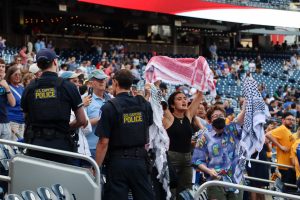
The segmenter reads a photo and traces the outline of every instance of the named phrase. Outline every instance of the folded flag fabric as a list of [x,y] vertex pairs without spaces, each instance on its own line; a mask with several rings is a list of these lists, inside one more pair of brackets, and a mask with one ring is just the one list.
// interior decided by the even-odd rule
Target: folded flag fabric
[[214,75],[207,62],[205,58],[201,56],[197,59],[191,58],[172,58],[165,56],[154,56],[148,63],[145,70],[145,74],[146,82],[154,83],[159,80],[172,84],[186,84],[199,90],[204,92],[209,91],[212,95],[216,95],[216,84],[214,80]]

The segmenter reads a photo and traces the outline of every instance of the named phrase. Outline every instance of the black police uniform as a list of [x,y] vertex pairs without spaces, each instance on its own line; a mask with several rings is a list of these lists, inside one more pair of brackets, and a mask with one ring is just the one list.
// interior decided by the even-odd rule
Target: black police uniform
[[[28,87],[24,91],[22,97],[21,106],[25,114],[27,112],[26,121],[26,127],[24,135],[25,142],[35,145],[69,151],[76,151],[74,148],[75,144],[69,129],[69,125],[71,110],[75,111],[80,108],[83,104],[78,90],[74,84],[68,81],[65,81],[58,77],[57,73],[47,71],[43,73],[41,77],[32,81]],[[32,156],[46,159],[64,163],[69,163],[72,161],[61,156],[31,150],[27,153]]]
[[95,133],[99,138],[104,137],[109,139],[108,153],[106,155],[107,184],[105,184],[104,195],[104,199],[128,199],[128,190],[131,189],[134,200],[152,200],[153,196],[152,187],[149,174],[147,168],[147,153],[145,149],[145,144],[147,143],[149,126],[153,123],[153,113],[150,104],[141,96],[134,97],[125,92],[119,94],[113,99],[109,101],[101,108],[102,112],[101,118],[96,129]]

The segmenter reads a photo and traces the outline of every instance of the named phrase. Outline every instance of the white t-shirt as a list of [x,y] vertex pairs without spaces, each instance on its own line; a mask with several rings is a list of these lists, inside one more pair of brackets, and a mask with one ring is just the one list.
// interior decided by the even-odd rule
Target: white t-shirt
[[[88,124],[84,129],[83,127],[79,128],[78,137],[79,135],[78,145],[79,143],[78,152],[79,153],[87,156],[91,156],[91,154],[87,140],[85,135],[86,135],[92,132],[92,127],[90,122],[87,116],[87,114],[85,110],[84,109],[84,113],[86,117],[88,120]],[[70,121],[72,121],[76,119],[75,113],[72,110],[71,113]]]

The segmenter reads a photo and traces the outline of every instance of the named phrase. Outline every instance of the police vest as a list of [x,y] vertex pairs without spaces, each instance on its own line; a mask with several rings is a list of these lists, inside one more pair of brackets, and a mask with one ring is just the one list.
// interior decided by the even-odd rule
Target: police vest
[[49,125],[54,124],[59,121],[60,122],[64,121],[69,122],[70,118],[71,105],[67,102],[62,100],[62,95],[63,91],[62,86],[64,80],[62,78],[58,78],[58,80],[47,81],[45,80],[36,79],[33,87],[30,92],[30,111],[28,114],[31,126],[37,126],[41,127],[43,123]]
[[111,150],[123,148],[139,147],[143,147],[147,142],[149,135],[149,127],[147,105],[147,101],[141,96],[132,97],[138,101],[135,105],[129,105],[125,107],[120,105],[117,98],[112,99],[107,102],[112,104],[117,111],[118,115],[117,117],[118,121],[118,125],[113,129],[110,137],[110,141],[109,145]]

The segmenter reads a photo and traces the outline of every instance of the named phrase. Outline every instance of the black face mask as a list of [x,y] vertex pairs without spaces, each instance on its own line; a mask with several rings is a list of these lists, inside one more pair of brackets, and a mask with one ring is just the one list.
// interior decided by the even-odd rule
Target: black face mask
[[225,120],[224,118],[219,118],[215,119],[212,123],[212,126],[216,129],[220,130],[225,128],[226,125]]

